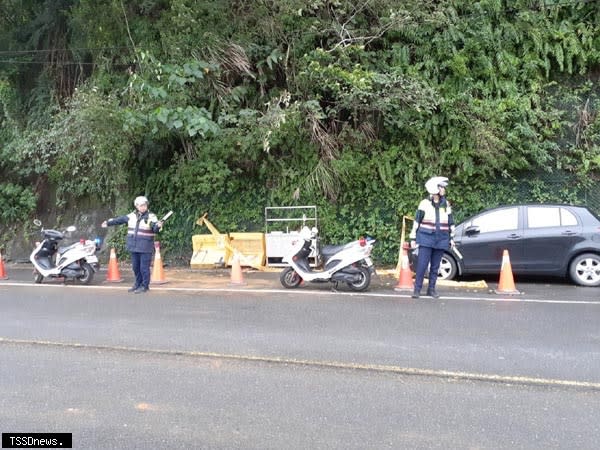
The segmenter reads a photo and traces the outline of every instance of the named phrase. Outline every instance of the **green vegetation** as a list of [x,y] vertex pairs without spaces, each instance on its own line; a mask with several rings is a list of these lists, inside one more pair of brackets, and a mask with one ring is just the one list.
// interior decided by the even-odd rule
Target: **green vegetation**
[[258,231],[264,228],[264,206],[318,205],[322,235],[327,242],[340,242],[367,233],[379,239],[375,257],[380,263],[395,262],[402,214],[412,215],[424,192],[423,183],[432,175],[451,177],[450,196],[459,220],[483,208],[513,201],[557,201],[586,202],[600,213],[600,196],[593,189],[600,175],[600,20],[598,0],[220,0],[0,0],[0,230],[18,226],[34,214],[39,193],[53,191],[60,207],[84,198],[115,205],[115,214],[125,213],[136,194],[148,195],[154,211],[176,210],[161,240],[169,253],[188,259],[192,233],[203,232],[194,223],[203,212],[223,231]]

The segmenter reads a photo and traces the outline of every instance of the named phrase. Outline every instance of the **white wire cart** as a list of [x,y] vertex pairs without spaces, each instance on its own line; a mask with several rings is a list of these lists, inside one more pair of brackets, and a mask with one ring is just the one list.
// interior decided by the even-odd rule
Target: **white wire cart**
[[[283,257],[289,253],[293,242],[300,238],[300,231],[303,226],[314,227],[318,227],[317,206],[311,206],[265,207],[265,228],[266,266],[280,267],[287,266],[283,261]],[[313,250],[309,256],[309,262],[312,267],[316,267],[319,263],[318,242],[318,234],[313,241]]]

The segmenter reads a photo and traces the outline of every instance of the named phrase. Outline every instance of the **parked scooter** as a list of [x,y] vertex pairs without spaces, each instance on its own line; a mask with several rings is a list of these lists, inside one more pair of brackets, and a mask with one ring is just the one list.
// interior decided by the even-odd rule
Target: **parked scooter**
[[[34,281],[39,284],[46,278],[59,278],[72,279],[86,285],[92,282],[95,272],[99,270],[98,258],[94,253],[99,249],[100,241],[99,237],[94,241],[83,239],[66,247],[59,247],[59,241],[65,238],[65,234],[76,230],[76,226],[68,226],[64,232],[51,229],[40,228],[44,240],[37,244],[30,256],[30,260],[34,267]],[[39,227],[43,226],[37,218],[33,223]]]
[[360,239],[344,245],[334,246],[325,246],[321,248],[319,253],[323,261],[323,270],[318,271],[311,268],[309,262],[309,256],[314,249],[313,242],[317,242],[316,236],[319,231],[315,228],[302,227],[301,239],[294,243],[293,251],[282,260],[289,265],[280,275],[280,282],[286,288],[297,288],[302,281],[321,282],[331,282],[335,283],[344,282],[354,291],[364,291],[370,286],[371,276],[375,272],[370,256],[375,239],[369,237]]

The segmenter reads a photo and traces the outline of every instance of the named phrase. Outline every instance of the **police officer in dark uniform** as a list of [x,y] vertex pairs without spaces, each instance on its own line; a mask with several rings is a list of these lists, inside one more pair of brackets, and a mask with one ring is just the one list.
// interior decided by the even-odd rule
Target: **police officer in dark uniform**
[[454,222],[450,203],[446,200],[446,188],[448,184],[448,177],[433,177],[424,184],[429,195],[427,199],[422,200],[418,207],[412,229],[410,234],[411,248],[418,248],[416,273],[412,298],[419,298],[427,268],[429,266],[429,277],[427,295],[437,299],[441,296],[435,290],[440,264],[444,251],[448,250],[453,243]]
[[126,215],[106,220],[102,223],[102,227],[124,224],[128,224],[128,229],[126,245],[131,254],[132,267],[135,277],[134,285],[128,291],[138,294],[147,292],[149,290],[150,276],[150,266],[154,249],[154,242],[155,234],[159,232],[164,222],[158,220],[157,216],[148,210],[149,202],[145,196],[139,196],[134,201],[134,205],[136,210]]

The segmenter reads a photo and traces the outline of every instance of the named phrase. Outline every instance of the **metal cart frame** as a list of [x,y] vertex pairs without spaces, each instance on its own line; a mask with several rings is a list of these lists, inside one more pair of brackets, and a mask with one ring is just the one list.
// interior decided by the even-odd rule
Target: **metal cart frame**
[[[313,205],[305,206],[265,207],[265,224],[266,266],[286,266],[282,259],[287,253],[292,245],[293,241],[299,238],[300,229],[305,226],[318,228],[317,206]],[[318,253],[318,236],[314,239],[313,246],[314,249],[309,258],[310,263],[313,267],[318,265],[320,255]],[[279,230],[273,230],[275,224],[285,224],[285,231],[281,230],[283,225],[279,226]],[[290,231],[290,225],[294,225],[292,231]]]

